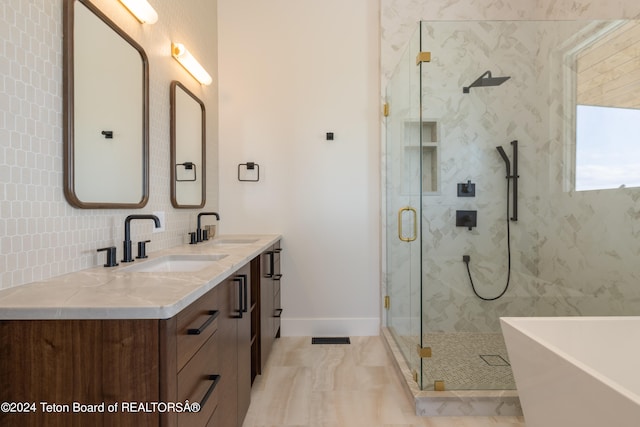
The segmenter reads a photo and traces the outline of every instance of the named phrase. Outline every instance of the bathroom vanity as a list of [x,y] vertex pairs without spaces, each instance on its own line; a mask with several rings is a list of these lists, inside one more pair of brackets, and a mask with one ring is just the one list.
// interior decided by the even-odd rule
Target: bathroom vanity
[[[0,413],[0,425],[33,426],[241,426],[249,404],[252,379],[259,373],[279,332],[280,298],[279,235],[222,238],[198,245],[188,245],[156,253],[147,260],[111,268],[96,268],[0,292],[0,402],[13,402]],[[148,271],[168,257],[175,260],[178,255],[184,260],[216,259],[192,271]],[[184,263],[173,266],[175,270],[194,268]]]

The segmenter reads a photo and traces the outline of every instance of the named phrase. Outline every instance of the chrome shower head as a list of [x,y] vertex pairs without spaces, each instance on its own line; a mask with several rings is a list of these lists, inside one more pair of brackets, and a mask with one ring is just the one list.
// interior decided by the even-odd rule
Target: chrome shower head
[[510,79],[510,76],[500,77],[493,77],[490,71],[487,71],[477,79],[468,87],[463,87],[463,93],[469,93],[471,87],[485,87],[498,86],[505,82],[506,80]]

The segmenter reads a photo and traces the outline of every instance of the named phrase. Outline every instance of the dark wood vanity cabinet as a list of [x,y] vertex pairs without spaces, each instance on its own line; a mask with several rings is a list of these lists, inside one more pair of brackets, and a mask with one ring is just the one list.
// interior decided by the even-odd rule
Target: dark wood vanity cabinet
[[271,352],[275,339],[280,336],[280,318],[282,311],[280,293],[280,283],[282,276],[280,266],[280,256],[281,248],[279,240],[253,261],[252,266],[254,289],[259,290],[259,326],[256,326],[259,330],[259,345],[254,346],[253,375],[260,374]]
[[[115,426],[195,427],[202,426],[241,426],[249,405],[251,381],[251,272],[249,263],[170,319],[128,320],[20,320],[0,321],[0,402],[16,402],[16,413],[0,411],[0,426]],[[202,404],[199,412],[180,412],[167,409],[168,404],[187,402]],[[84,412],[74,411],[74,402],[84,405]],[[119,405],[112,413],[108,411],[109,405]]]
[[219,404],[213,419],[213,425],[217,427],[234,426],[242,426],[250,401],[251,377],[251,319],[250,314],[251,288],[250,284],[251,278],[250,265],[247,265],[217,286],[222,309],[220,314],[219,337],[220,346],[218,352],[220,363],[220,372],[222,377],[220,381],[221,393]]
[[[177,426],[182,427],[212,426],[219,427],[241,427],[248,409],[250,401],[251,381],[251,319],[250,314],[252,297],[251,292],[251,264],[247,264],[217,286],[207,294],[176,316],[178,327],[178,358],[178,401],[182,402],[186,400],[203,402],[201,411],[197,414],[183,413],[177,415]],[[189,317],[190,312],[198,313],[201,318],[183,322],[191,326],[180,327],[180,317]],[[185,369],[193,364],[197,365],[188,373],[183,373]],[[196,338],[207,343],[202,345],[192,343]],[[189,331],[203,330],[197,334],[189,335]],[[182,386],[181,378],[185,378],[186,386]],[[193,354],[193,348],[201,349]],[[168,421],[167,426],[175,425]]]
[[[241,427],[249,406],[251,385],[255,376],[261,373],[275,339],[279,336],[281,307],[280,302],[280,245],[278,241],[170,319],[0,320],[0,403],[11,402],[0,411],[0,426],[69,427],[102,426],[125,427]],[[187,402],[201,405],[197,412],[181,410]]]
[[[201,409],[196,412],[186,412],[166,413],[161,416],[161,425],[174,426],[205,426],[216,412],[222,392],[221,382],[222,376],[222,369],[219,351],[221,343],[221,326],[220,315],[223,310],[224,304],[218,288],[214,288],[172,318],[160,323],[164,330],[161,330],[161,343],[160,354],[165,356],[160,358],[161,365],[160,378],[160,396],[162,401],[171,402],[197,402]],[[175,363],[173,356],[175,350]]]
[[[147,413],[133,412],[133,402],[158,402],[162,400],[160,390],[166,386],[166,379],[160,376],[162,363],[160,349],[162,345],[161,321],[155,320],[19,320],[15,321],[0,321],[0,402],[13,402],[14,407],[0,411],[0,426],[64,427],[105,426],[159,426],[162,414],[156,412]],[[103,402],[107,405],[118,403],[118,411],[110,412],[100,407]],[[128,411],[123,410],[123,403],[131,404]],[[174,370],[172,383],[176,383]],[[95,405],[79,407],[75,405]]]

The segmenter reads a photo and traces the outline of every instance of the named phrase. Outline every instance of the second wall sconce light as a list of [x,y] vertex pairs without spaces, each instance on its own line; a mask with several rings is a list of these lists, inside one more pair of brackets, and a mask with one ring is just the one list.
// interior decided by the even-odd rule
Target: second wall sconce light
[[171,48],[172,55],[194,78],[204,85],[210,85],[212,82],[212,78],[201,65],[181,43],[172,43]]
[[157,22],[158,16],[156,12],[150,4],[145,0],[119,0],[139,22],[145,24],[143,23],[153,24]]

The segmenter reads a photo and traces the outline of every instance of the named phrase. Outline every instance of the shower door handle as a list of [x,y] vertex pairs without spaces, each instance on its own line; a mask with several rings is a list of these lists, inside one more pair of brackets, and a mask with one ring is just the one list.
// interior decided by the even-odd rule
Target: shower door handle
[[[417,240],[417,213],[416,209],[408,206],[401,208],[398,212],[398,236],[401,241],[407,242],[411,242]],[[404,237],[402,227],[402,214],[407,211],[411,212],[413,215],[413,235],[410,237]]]

